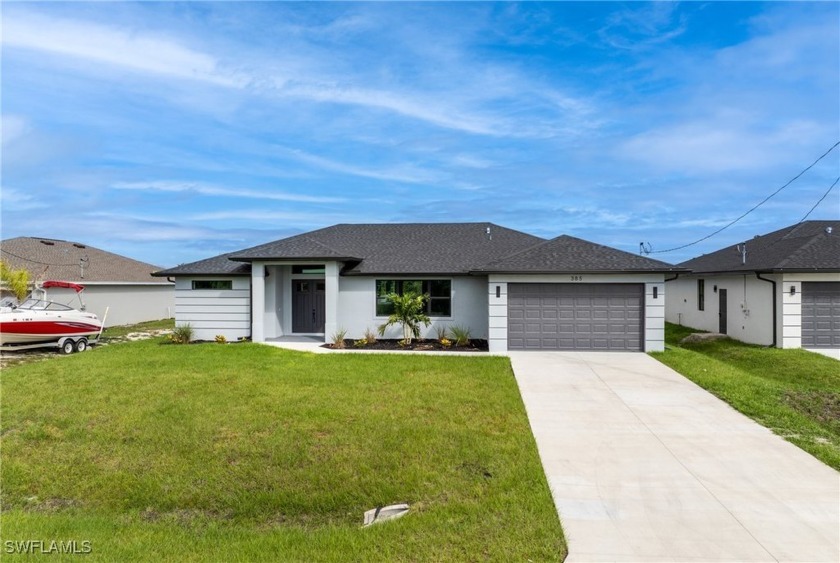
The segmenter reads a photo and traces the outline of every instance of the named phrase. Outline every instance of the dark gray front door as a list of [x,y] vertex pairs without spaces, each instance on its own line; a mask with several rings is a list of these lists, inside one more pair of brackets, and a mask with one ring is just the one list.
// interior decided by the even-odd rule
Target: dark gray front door
[[802,282],[802,291],[801,319],[802,325],[802,346],[806,348],[840,348],[840,282]]
[[644,296],[644,284],[562,284],[536,283],[532,284],[508,284],[508,349],[516,350],[643,350]]
[[323,333],[325,325],[325,280],[292,280],[292,333]]
[[727,334],[727,289],[719,289],[719,334]]

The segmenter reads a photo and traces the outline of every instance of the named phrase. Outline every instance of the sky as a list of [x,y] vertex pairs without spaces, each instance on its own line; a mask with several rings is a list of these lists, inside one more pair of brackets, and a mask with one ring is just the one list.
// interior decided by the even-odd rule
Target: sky
[[[396,222],[491,222],[547,238],[566,234],[636,253],[643,242],[655,258],[675,263],[796,223],[808,213],[840,174],[840,146],[759,208],[719,234],[692,245],[750,210],[840,141],[840,2],[689,2],[417,3],[145,2],[137,3],[5,2],[0,6],[2,145],[0,176],[1,238],[28,236],[73,240],[167,268],[339,223]],[[811,213],[809,219],[840,219],[839,185]]]

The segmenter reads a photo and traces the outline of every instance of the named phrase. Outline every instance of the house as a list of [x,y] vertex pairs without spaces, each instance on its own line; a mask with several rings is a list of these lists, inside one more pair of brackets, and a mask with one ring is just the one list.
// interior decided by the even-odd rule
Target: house
[[[490,223],[454,223],[450,224],[340,224],[155,273],[176,279],[176,323],[191,323],[196,338],[209,340],[220,334],[230,339],[251,337],[256,343],[297,335],[314,335],[327,341],[337,330],[346,330],[348,338],[361,338],[367,329],[375,330],[390,314],[387,293],[421,292],[429,295],[426,311],[433,321],[423,334],[433,336],[437,326],[467,326],[474,338],[488,340],[491,351],[531,349],[586,350],[664,350],[664,277],[678,269],[668,264],[567,236],[547,240]],[[398,339],[399,329],[395,326],[384,336]]]
[[682,275],[667,284],[666,317],[668,321],[708,331],[724,333],[744,342],[786,348],[803,348],[823,351],[840,359],[840,220],[804,222],[784,228],[685,262],[679,265],[692,271],[690,275]]
[[[172,317],[174,310],[174,284],[163,278],[151,276],[159,267],[76,242],[36,237],[19,237],[0,241],[0,258],[12,268],[28,270],[31,281],[58,280],[69,281],[82,284],[85,288],[83,297],[87,310],[96,314],[102,319],[108,307],[106,326],[123,325]],[[50,290],[50,299],[76,306],[75,293],[71,290]]]

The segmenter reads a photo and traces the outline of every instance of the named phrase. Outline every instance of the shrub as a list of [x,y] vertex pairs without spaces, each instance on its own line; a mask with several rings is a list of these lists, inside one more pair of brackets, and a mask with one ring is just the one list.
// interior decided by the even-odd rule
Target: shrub
[[369,328],[366,328],[365,332],[364,333],[364,340],[365,340],[367,344],[371,345],[375,344],[377,340],[375,332]]
[[215,338],[215,342],[221,344],[226,344],[227,340],[225,336],[223,335],[216,335]]
[[331,337],[332,347],[337,349],[341,349],[345,348],[345,338],[347,330],[342,328],[336,331]]
[[354,341],[353,345],[357,348],[362,348],[366,347],[368,343],[365,337]]
[[453,325],[450,329],[452,335],[455,341],[456,346],[468,346],[470,343],[471,332],[470,334],[470,328],[457,325]]
[[439,339],[439,343],[445,348],[447,348],[451,347],[452,343],[453,342],[449,339],[445,337]]
[[428,327],[431,323],[431,319],[424,313],[427,295],[420,295],[409,292],[402,295],[394,293],[389,294],[387,298],[394,307],[394,311],[388,318],[387,322],[381,325],[378,329],[380,336],[384,335],[385,330],[390,326],[394,324],[401,324],[403,331],[403,339],[407,346],[411,344],[413,338],[420,338],[420,323]]
[[444,340],[447,340],[448,330],[446,326],[442,325],[438,325],[435,329],[436,337],[439,342],[443,343]]
[[193,329],[189,323],[187,323],[176,326],[173,331],[169,336],[170,342],[177,344],[188,344],[193,338]]

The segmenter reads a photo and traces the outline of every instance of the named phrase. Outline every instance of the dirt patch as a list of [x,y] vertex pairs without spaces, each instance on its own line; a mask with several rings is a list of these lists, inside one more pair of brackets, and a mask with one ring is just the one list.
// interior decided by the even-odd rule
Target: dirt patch
[[824,391],[803,391],[799,392],[787,391],[784,396],[785,403],[795,410],[827,426],[835,433],[840,434],[840,393],[835,393]]
[[728,335],[717,333],[692,333],[679,341],[679,344],[688,344],[708,342],[717,340],[728,339]]
[[[344,342],[344,349],[351,350],[375,350],[422,351],[461,352],[487,352],[489,348],[486,340],[478,339],[471,340],[469,345],[463,346],[456,346],[454,343],[446,347],[437,340],[415,340],[409,345],[400,345],[401,340],[392,339],[379,339],[374,343],[361,346],[356,346],[356,340],[346,339]],[[325,348],[336,349],[335,345],[330,343],[321,346]]]

